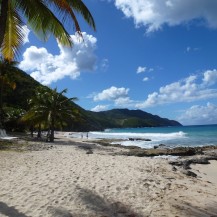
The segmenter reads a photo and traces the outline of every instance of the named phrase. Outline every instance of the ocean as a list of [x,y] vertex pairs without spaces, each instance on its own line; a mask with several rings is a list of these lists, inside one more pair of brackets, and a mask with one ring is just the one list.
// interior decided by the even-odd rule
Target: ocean
[[[215,125],[206,125],[184,126],[162,127],[157,127],[149,128],[151,127],[139,128],[135,128],[113,129],[107,129],[102,132],[89,132],[88,134],[89,138],[94,139],[104,138],[111,139],[122,139],[125,141],[118,141],[117,143],[127,146],[131,145],[135,145],[144,148],[152,148],[157,145],[162,144],[166,145],[168,147],[189,147],[202,146],[217,145],[217,124]],[[152,141],[135,140],[137,139],[149,139]],[[129,141],[129,138],[134,138],[134,141]]]

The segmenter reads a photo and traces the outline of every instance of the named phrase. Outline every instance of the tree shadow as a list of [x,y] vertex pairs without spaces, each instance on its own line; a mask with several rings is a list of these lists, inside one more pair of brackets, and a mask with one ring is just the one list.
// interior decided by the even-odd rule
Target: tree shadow
[[74,214],[72,215],[69,211],[64,208],[60,207],[50,207],[49,209],[49,213],[52,217],[78,217],[77,215],[75,216]]
[[8,206],[6,203],[0,201],[0,214],[3,214],[9,217],[27,217],[26,215],[20,212],[16,209],[13,207]]
[[142,215],[134,211],[129,207],[118,201],[109,201],[105,198],[102,197],[98,195],[94,192],[88,189],[81,189],[80,192],[80,197],[88,209],[89,209],[97,213],[97,216],[110,217],[142,217]]
[[180,204],[173,205],[176,209],[180,211],[180,214],[181,212],[183,216],[200,217],[217,217],[217,202],[214,202],[209,205],[205,207],[200,207],[194,206],[189,203],[185,202],[181,202]]

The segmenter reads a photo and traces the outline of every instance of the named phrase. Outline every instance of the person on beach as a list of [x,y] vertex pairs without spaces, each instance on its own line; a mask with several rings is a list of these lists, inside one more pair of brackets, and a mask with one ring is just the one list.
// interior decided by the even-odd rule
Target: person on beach
[[87,131],[86,137],[88,140],[88,133]]

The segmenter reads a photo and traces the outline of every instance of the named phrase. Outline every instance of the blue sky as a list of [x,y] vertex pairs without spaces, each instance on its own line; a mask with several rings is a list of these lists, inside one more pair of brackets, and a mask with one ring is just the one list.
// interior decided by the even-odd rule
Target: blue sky
[[140,109],[163,117],[178,120],[184,125],[199,124],[217,124],[217,14],[217,0],[206,1],[202,0],[139,0],[135,1],[123,0],[84,0],[90,10],[96,22],[97,31],[93,32],[81,19],[80,24],[83,32],[84,42],[75,35],[72,26],[66,26],[72,37],[75,45],[72,49],[63,47],[52,38],[46,43],[40,41],[30,30],[26,30],[26,42],[23,47],[19,67],[43,84],[60,90],[68,88],[67,97],[79,97],[77,104],[88,110],[97,111],[119,108]]

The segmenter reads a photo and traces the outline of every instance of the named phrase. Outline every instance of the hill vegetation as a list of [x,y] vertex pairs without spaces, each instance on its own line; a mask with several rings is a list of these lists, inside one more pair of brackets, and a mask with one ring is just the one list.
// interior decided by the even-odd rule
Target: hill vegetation
[[[82,108],[75,103],[71,102],[74,108],[78,110],[78,117],[72,121],[68,121],[64,130],[75,131],[94,131],[103,130],[107,128],[123,128],[146,127],[169,126],[177,126],[182,125],[176,121],[164,118],[139,110],[117,109],[113,109],[108,111],[96,112],[88,111]],[[23,130],[28,127],[24,124],[20,122],[20,118],[25,112],[29,110],[29,106],[28,101],[35,93],[36,89],[42,85],[31,77],[31,76],[21,70],[17,69],[10,72],[10,79],[16,83],[16,89],[14,90],[10,88],[4,88],[2,99],[3,99],[3,107],[9,117],[4,126],[9,130]]]

